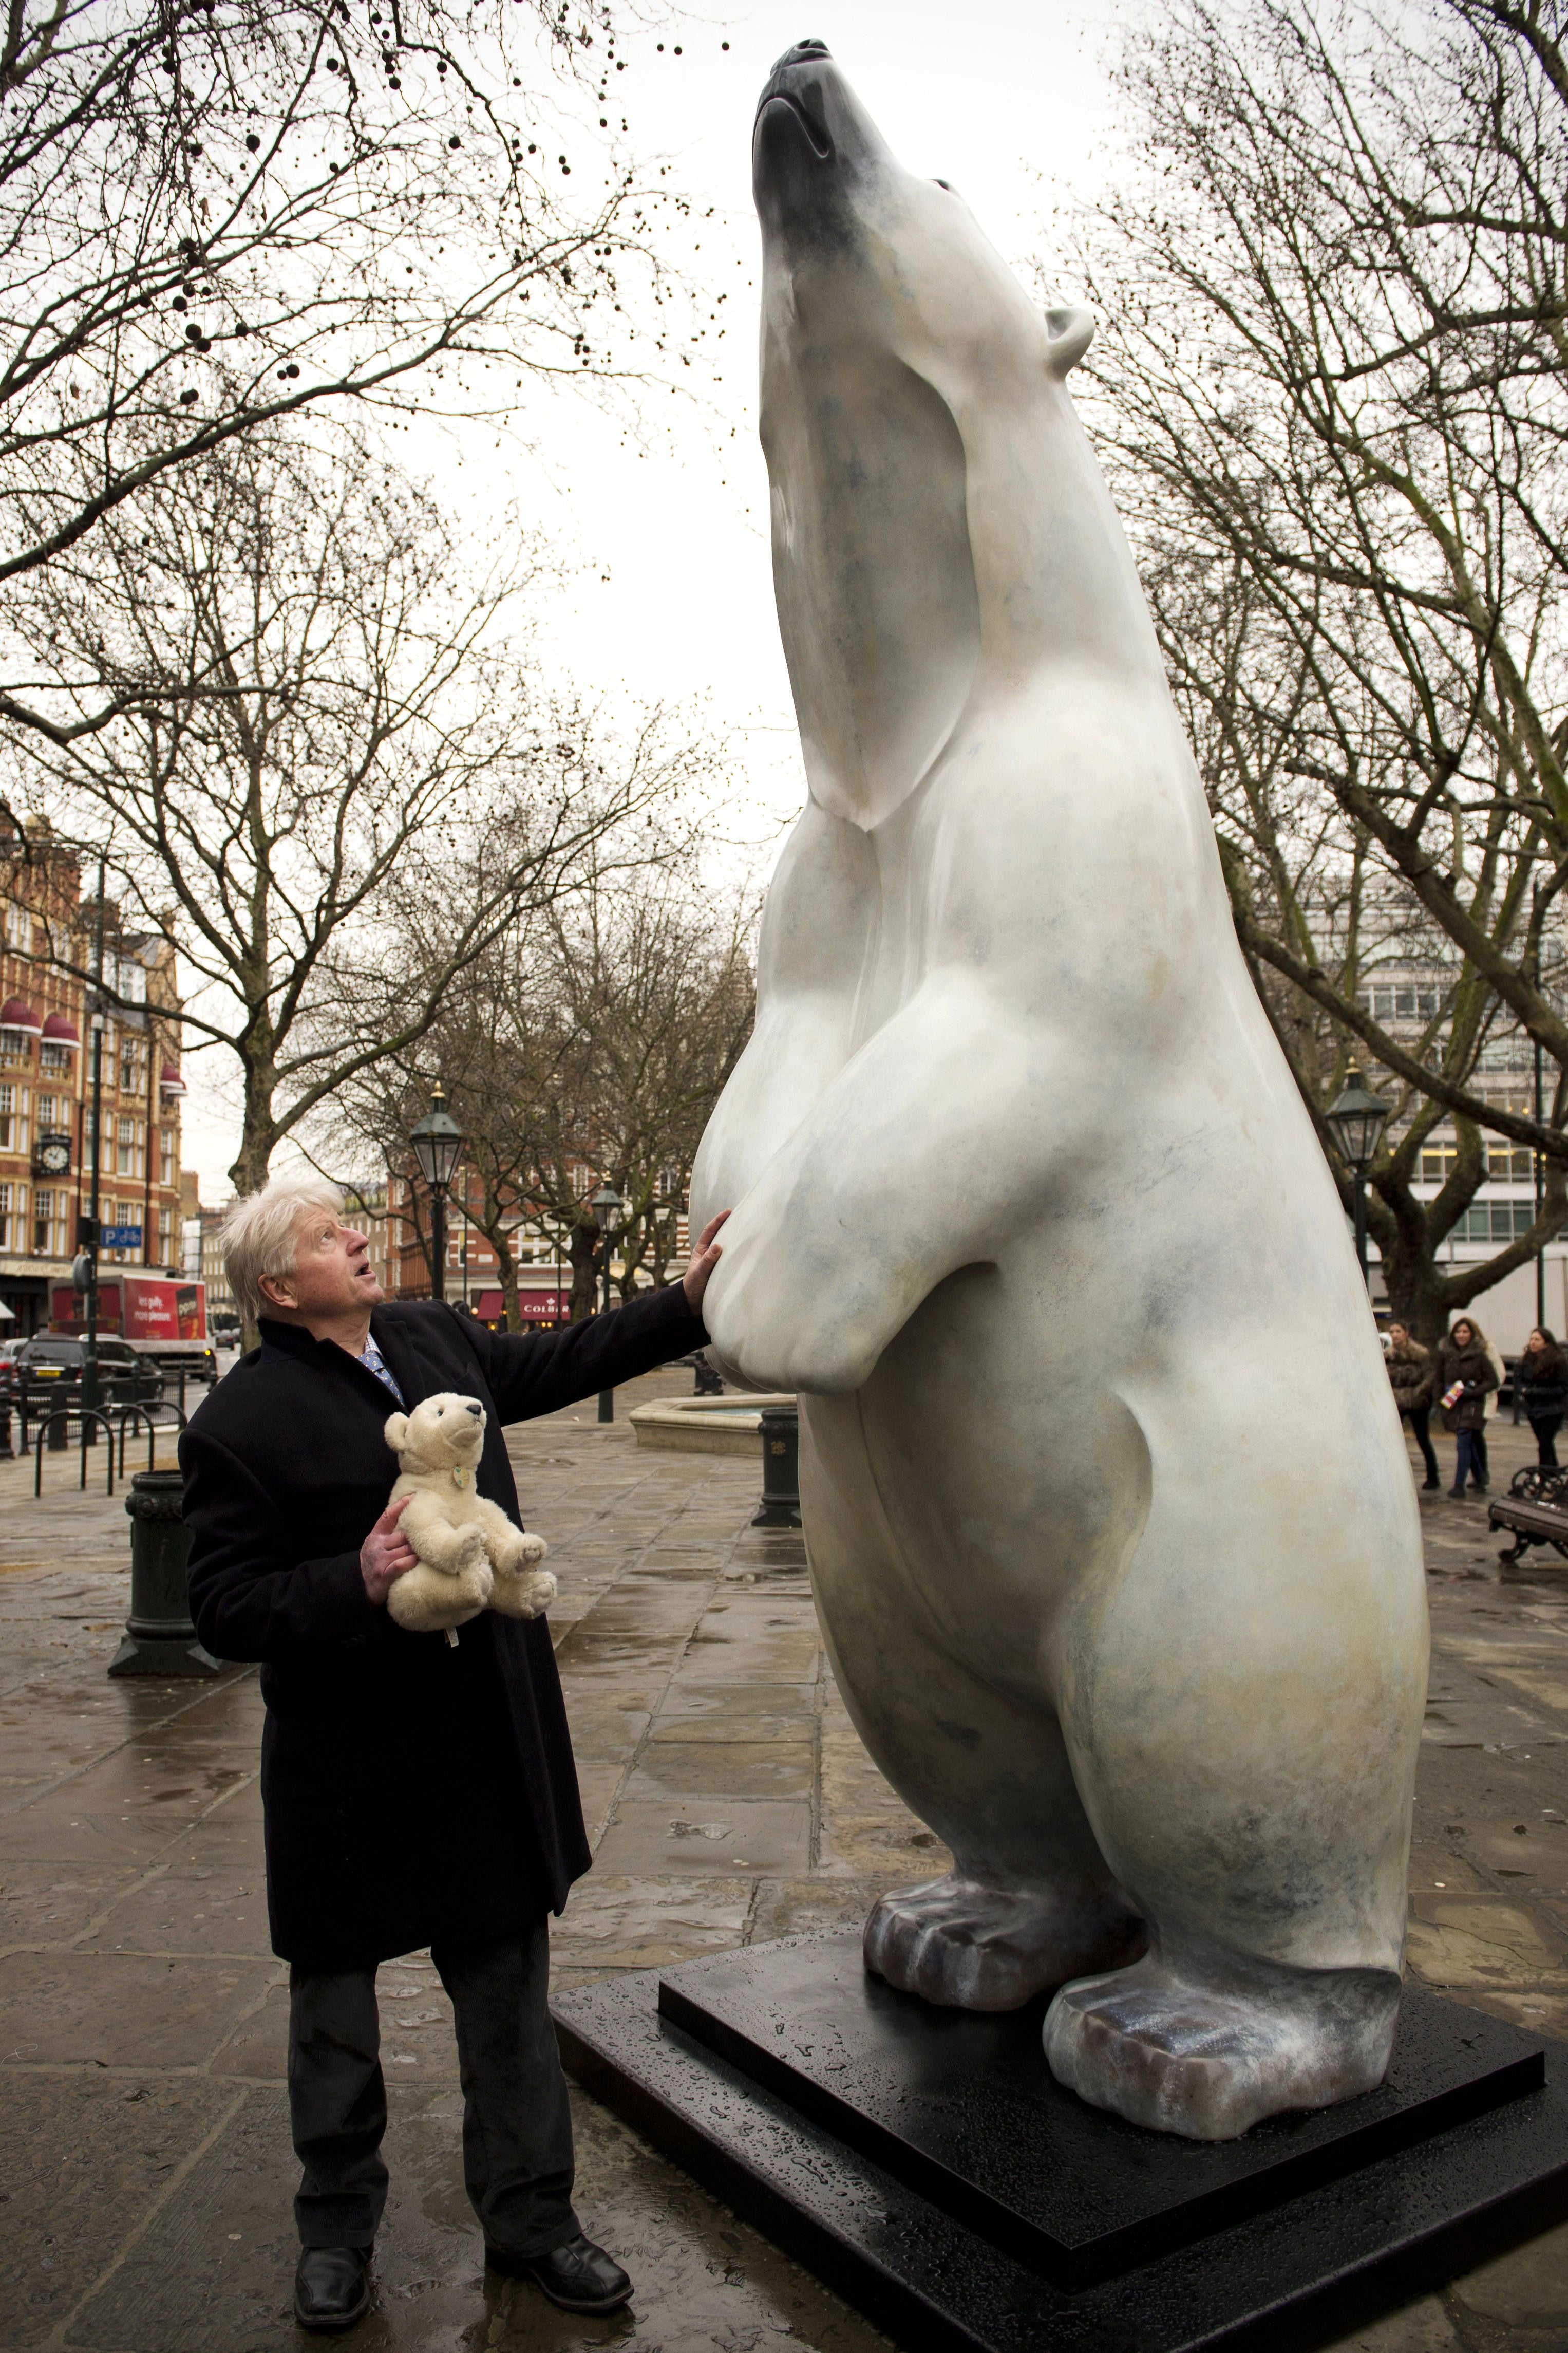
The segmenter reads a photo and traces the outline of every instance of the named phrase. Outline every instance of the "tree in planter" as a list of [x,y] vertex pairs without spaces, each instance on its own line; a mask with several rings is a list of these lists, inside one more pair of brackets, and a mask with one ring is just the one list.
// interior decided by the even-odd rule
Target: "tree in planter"
[[[1353,1174],[1339,1163],[1325,1114],[1357,1053],[1381,1084],[1392,1077],[1391,1116],[1369,1178],[1368,1219],[1393,1310],[1424,1339],[1440,1335],[1451,1313],[1472,1303],[1557,1235],[1568,1207],[1562,1166],[1549,1163],[1541,1213],[1529,1230],[1479,1262],[1445,1265],[1441,1250],[1489,1176],[1489,1155],[1479,1120],[1493,1108],[1477,1082],[1482,1058],[1515,1029],[1510,1015],[1471,961],[1459,954],[1316,783],[1301,776],[1295,747],[1318,726],[1311,666],[1279,631],[1243,572],[1220,573],[1179,542],[1146,540],[1142,551],[1152,614],[1215,822],[1233,917],[1256,986],[1316,1127],[1349,1215],[1353,1200]],[[1503,841],[1489,845],[1471,893],[1472,914],[1507,945],[1520,924],[1531,867]],[[1399,1071],[1381,1072],[1357,1039],[1362,1025],[1386,1031],[1373,1018],[1373,982],[1392,970],[1415,966],[1423,977],[1411,987],[1411,1026],[1398,1033]],[[1451,1116],[1458,1139],[1435,1199],[1415,1190],[1434,1155],[1433,1134]],[[1370,768],[1377,733],[1362,730],[1363,761]]]
[[[333,0],[14,1],[0,31],[0,580],[18,581],[86,539],[148,487],[282,418],[363,404],[413,413],[443,376],[460,406],[501,411],[524,382],[616,373],[626,367],[634,281],[653,282],[662,322],[674,320],[651,253],[662,174],[641,187],[622,154],[627,64],[608,5],[458,7],[449,0],[373,0],[367,11]],[[30,664],[14,645],[0,686],[0,714],[48,734],[95,729],[124,705],[110,695],[63,712],[32,693]],[[660,352],[684,337],[664,322],[651,331]]]
[[1568,158],[1568,67],[1553,16],[1484,0],[1458,0],[1384,17],[1354,5],[1327,18],[1300,0],[1184,1],[1129,55],[1122,83],[1134,142],[1131,176],[1089,236],[1083,266],[1106,322],[1091,414],[1139,549],[1179,540],[1213,593],[1239,582],[1270,626],[1241,644],[1239,685],[1255,702],[1270,699],[1254,659],[1279,659],[1301,696],[1288,765],[1454,955],[1462,987],[1479,986],[1549,1059],[1552,1117],[1538,1121],[1423,1064],[1353,995],[1336,997],[1300,940],[1263,928],[1255,953],[1352,1032],[1403,1084],[1564,1167],[1561,1078],[1568,1067],[1568,1017],[1535,974],[1555,930],[1568,854],[1563,694],[1568,514],[1563,358],[1568,300],[1555,197]]
[[432,505],[364,451],[332,468],[279,437],[248,438],[176,472],[101,522],[89,561],[60,558],[41,580],[61,692],[118,694],[125,680],[154,681],[155,691],[110,723],[58,745],[37,734],[18,740],[32,794],[70,836],[108,842],[126,923],[175,938],[186,968],[185,1037],[222,1046],[238,1065],[242,1136],[230,1176],[242,1192],[264,1182],[275,1148],[361,1073],[423,1037],[457,979],[509,926],[574,884],[612,832],[642,857],[629,824],[701,769],[705,754],[648,718],[631,743],[609,749],[581,708],[531,706],[513,660],[487,641],[508,580],[466,587],[458,552]]

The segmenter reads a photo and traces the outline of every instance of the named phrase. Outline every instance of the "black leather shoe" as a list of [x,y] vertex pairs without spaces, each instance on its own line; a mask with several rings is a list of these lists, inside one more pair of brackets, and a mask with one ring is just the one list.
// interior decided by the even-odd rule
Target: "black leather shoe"
[[541,2256],[520,2256],[486,2245],[486,2263],[505,2276],[532,2279],[553,2304],[569,2312],[599,2316],[616,2311],[628,2301],[634,2290],[630,2276],[604,2251],[579,2233],[575,2238]]
[[370,2302],[368,2273],[370,2247],[304,2248],[299,2261],[295,2279],[294,2316],[301,2328],[312,2333],[338,2333],[354,2327],[366,2312]]

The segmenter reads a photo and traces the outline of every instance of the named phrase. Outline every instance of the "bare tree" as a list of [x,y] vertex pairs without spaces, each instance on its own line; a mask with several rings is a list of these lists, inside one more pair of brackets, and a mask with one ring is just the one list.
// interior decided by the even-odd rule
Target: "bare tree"
[[137,504],[105,518],[90,554],[53,564],[37,589],[62,696],[118,693],[127,678],[151,681],[152,691],[107,726],[67,740],[22,739],[35,797],[67,834],[107,842],[125,921],[176,940],[186,967],[185,1033],[227,1048],[241,1076],[241,1140],[231,1175],[242,1191],[262,1182],[276,1145],[369,1066],[406,1052],[435,1021],[454,982],[525,910],[544,908],[592,865],[645,854],[629,821],[667,797],[696,765],[690,745],[651,728],[612,753],[581,708],[531,702],[513,657],[489,640],[498,603],[515,575],[474,588],[433,504],[362,451],[334,469],[277,433],[234,442],[161,480]]
[[[506,933],[469,966],[419,1044],[369,1073],[339,1104],[333,1150],[363,1153],[366,1144],[396,1167],[432,1081],[438,1076],[468,1139],[465,1212],[495,1249],[508,1324],[518,1328],[519,1234],[541,1230],[571,1271],[573,1319],[591,1314],[607,1258],[619,1259],[621,1296],[665,1275],[673,1260],[697,1146],[710,1110],[751,1031],[753,1001],[746,907],[691,884],[689,845],[667,843],[659,862],[620,875],[600,862],[582,884]],[[626,1206],[608,1244],[601,1237],[590,1203],[598,1178],[610,1177]]]
[[[13,0],[0,26],[0,581],[50,563],[153,482],[278,418],[328,403],[428,404],[444,376],[467,375],[459,406],[501,406],[527,375],[578,378],[623,364],[634,281],[647,282],[659,207],[677,202],[654,173],[643,189],[619,153],[626,100],[616,20],[605,0],[463,6],[438,0]],[[60,716],[37,705],[16,662],[0,709],[13,723],[58,734]],[[122,705],[84,701],[68,724],[93,729]],[[651,337],[661,350],[684,338],[667,309]]]
[[[1488,1150],[1480,1125],[1433,1094],[1427,1072],[1455,1095],[1489,1102],[1480,1067],[1489,1051],[1517,1036],[1517,1023],[1472,962],[1458,952],[1330,796],[1296,772],[1293,751],[1314,717],[1311,670],[1240,568],[1225,575],[1174,539],[1162,552],[1143,547],[1152,611],[1214,814],[1237,932],[1256,986],[1312,1117],[1348,1213],[1353,1201],[1352,1173],[1340,1163],[1325,1113],[1359,1050],[1353,1023],[1376,1005],[1373,984],[1396,977],[1407,1017],[1390,1027],[1416,1081],[1392,1072],[1391,1117],[1371,1173],[1367,1219],[1393,1310],[1423,1338],[1441,1335],[1452,1312],[1471,1303],[1557,1235],[1568,1208],[1564,1170],[1548,1163],[1540,1211],[1527,1230],[1479,1261],[1444,1263],[1444,1245],[1498,1164],[1513,1175],[1511,1148]],[[1506,942],[1517,925],[1525,865],[1494,860],[1491,876],[1478,876],[1472,906]],[[1450,1150],[1433,1139],[1451,1115],[1458,1143]],[[1421,1192],[1440,1169],[1436,1195]],[[1380,1083],[1375,1058],[1359,1050]]]
[[1568,483],[1564,471],[1564,248],[1559,201],[1568,163],[1568,70],[1552,11],[1443,0],[1382,17],[1357,5],[1321,14],[1300,0],[1180,0],[1122,71],[1135,141],[1132,176],[1090,234],[1082,261],[1108,326],[1094,418],[1141,549],[1180,541],[1215,597],[1237,582],[1267,623],[1237,649],[1237,709],[1267,707],[1282,675],[1296,696],[1281,766],[1338,812],[1341,843],[1383,871],[1454,955],[1460,996],[1482,991],[1551,1057],[1552,1115],[1539,1121],[1468,1086],[1462,1050],[1424,1060],[1355,994],[1333,989],[1299,929],[1259,930],[1250,952],[1349,1030],[1415,1094],[1567,1166],[1568,1008],[1537,974],[1552,967],[1568,856],[1563,638]]

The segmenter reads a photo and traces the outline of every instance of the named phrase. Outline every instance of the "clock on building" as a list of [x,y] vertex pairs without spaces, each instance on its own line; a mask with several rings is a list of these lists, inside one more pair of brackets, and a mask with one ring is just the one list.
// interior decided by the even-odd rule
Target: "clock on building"
[[69,1135],[59,1133],[47,1133],[39,1135],[35,1147],[34,1163],[36,1173],[43,1176],[60,1176],[68,1174],[71,1166],[72,1149]]

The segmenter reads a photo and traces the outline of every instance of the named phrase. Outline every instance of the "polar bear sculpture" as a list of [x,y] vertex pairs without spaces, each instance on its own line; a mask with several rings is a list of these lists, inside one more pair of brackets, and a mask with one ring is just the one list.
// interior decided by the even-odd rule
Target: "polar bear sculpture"
[[1064,382],[1093,331],[1084,311],[1037,312],[954,194],[899,166],[819,42],[780,60],[758,111],[753,164],[764,237],[762,430],[772,480],[775,582],[811,795],[771,884],[761,953],[757,1029],[703,1139],[691,1218],[736,1203],[704,1310],[719,1355],[750,1384],[801,1393],[801,1495],[816,1599],[835,1672],[859,1734],[897,1789],[954,1852],[951,1875],[880,1899],[865,1928],[868,1966],[932,2001],[1002,2010],[1053,1988],[1046,2049],[1059,2079],[1138,2123],[1221,2138],[1277,2110],[1336,2102],[1382,2080],[1398,2010],[1411,1796],[1428,1649],[1417,1508],[1366,1298],[1322,1155],[1237,951],[1211,827],[1129,552]]

